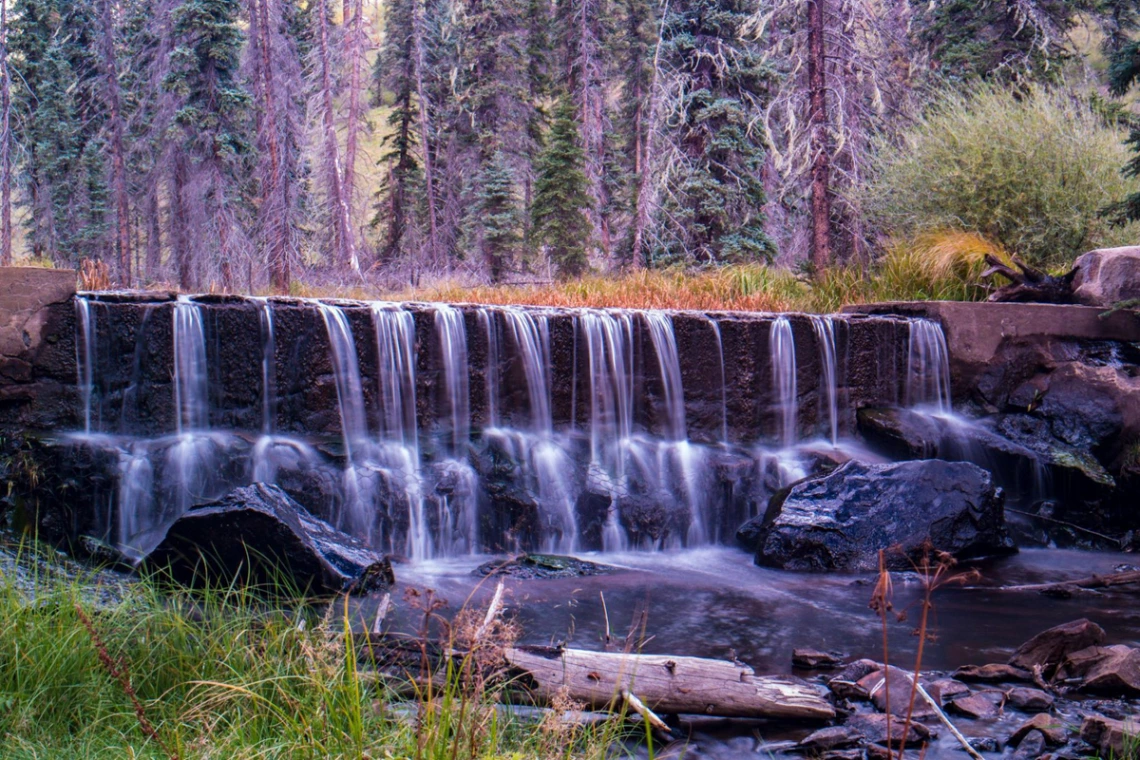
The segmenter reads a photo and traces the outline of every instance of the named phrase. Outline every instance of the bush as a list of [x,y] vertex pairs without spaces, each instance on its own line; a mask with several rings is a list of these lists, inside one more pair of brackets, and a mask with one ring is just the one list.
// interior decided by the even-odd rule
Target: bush
[[936,230],[954,229],[979,233],[1037,266],[1063,267],[1086,249],[1135,241],[1139,227],[1112,228],[1099,212],[1140,188],[1140,183],[1120,174],[1130,155],[1123,143],[1125,132],[1096,113],[1087,98],[1069,89],[1033,89],[1022,93],[980,84],[969,91],[946,93],[906,134],[901,147],[884,142],[877,146],[873,182],[867,190],[867,206],[876,225],[890,235],[913,236]]

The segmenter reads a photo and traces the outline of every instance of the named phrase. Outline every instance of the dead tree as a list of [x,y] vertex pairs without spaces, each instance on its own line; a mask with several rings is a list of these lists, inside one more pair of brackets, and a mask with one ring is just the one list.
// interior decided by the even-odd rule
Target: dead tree
[[986,277],[999,275],[1009,280],[1010,284],[997,289],[987,299],[994,302],[1026,302],[1064,304],[1074,303],[1073,283],[1077,270],[1075,269],[1060,277],[1052,275],[1029,265],[1016,256],[1011,256],[1011,262],[1017,269],[1012,268],[992,255],[987,254],[984,259],[989,268],[981,276]]

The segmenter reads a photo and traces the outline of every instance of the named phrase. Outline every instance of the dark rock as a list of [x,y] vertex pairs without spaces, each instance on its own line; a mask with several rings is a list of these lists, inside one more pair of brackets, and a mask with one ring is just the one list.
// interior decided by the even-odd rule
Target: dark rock
[[236,489],[218,501],[193,508],[173,524],[160,544],[143,562],[150,569],[168,573],[176,581],[190,586],[214,582],[227,586],[234,581],[272,585],[281,578],[298,592],[322,595],[342,593],[366,593],[394,582],[390,562],[355,539],[310,515],[278,487],[260,483]]
[[1045,753],[1047,743],[1046,738],[1042,732],[1038,730],[1031,730],[1023,737],[1017,746],[1016,750],[1012,757],[1016,760],[1035,760]]
[[771,515],[762,532],[756,563],[786,569],[812,571],[850,570],[867,572],[878,569],[878,550],[900,545],[902,554],[892,552],[889,562],[893,568],[906,568],[930,545],[964,559],[1004,554],[1015,551],[1005,529],[1001,492],[996,489],[989,474],[973,464],[932,460],[885,465],[867,465],[852,461],[824,477],[795,484],[775,515]]
[[860,732],[849,726],[833,726],[820,729],[810,734],[799,742],[798,748],[806,751],[817,752],[852,746],[860,742],[864,738]]
[[1056,746],[1065,744],[1068,738],[1068,732],[1060,720],[1046,713],[1040,713],[1024,723],[1009,737],[1008,744],[1016,746],[1029,734],[1036,731],[1043,735],[1046,741],[1050,744]]
[[578,559],[573,557],[544,554],[526,554],[513,558],[488,562],[481,565],[474,571],[476,575],[483,576],[491,575],[527,579],[541,579],[564,578],[603,575],[613,572],[614,568]]
[[961,667],[955,671],[954,677],[960,680],[970,682],[997,683],[1009,681],[1021,681],[1028,682],[1032,681],[1032,674],[1028,671],[1006,664],[993,663],[981,666],[969,665]]
[[1002,692],[990,690],[960,697],[950,702],[949,708],[953,711],[973,719],[990,720],[1000,715],[1005,696]]
[[847,727],[861,733],[869,743],[886,745],[888,738],[888,720],[890,725],[890,732],[889,736],[891,745],[897,747],[905,737],[905,746],[914,746],[929,741],[935,734],[923,724],[915,722],[911,722],[904,735],[904,722],[884,714],[858,714],[848,720]]
[[[888,712],[898,717],[904,717],[910,712],[915,717],[924,717],[934,714],[928,703],[916,696],[912,712],[910,706],[910,698],[912,687],[911,674],[892,666],[885,671],[879,669],[863,677],[856,685],[860,691],[867,694],[874,705],[881,712]],[[885,676],[889,672],[889,684]]]
[[1118,696],[1140,696],[1140,650],[1122,645],[1104,647],[1093,646],[1069,654],[1056,671],[1055,680],[1062,682],[1079,681],[1081,689],[1087,692]]
[[866,752],[862,749],[847,749],[843,750],[836,750],[826,751],[819,755],[819,760],[866,760]]
[[793,667],[808,669],[829,669],[843,666],[843,654],[824,652],[809,648],[797,648],[793,650],[792,661]]
[[878,663],[868,659],[860,659],[849,664],[837,675],[828,681],[828,687],[836,696],[842,699],[869,699],[869,693],[859,686],[859,682],[870,673],[881,670],[882,666]]
[[1070,653],[1100,644],[1105,640],[1105,631],[1099,626],[1086,619],[1079,619],[1047,630],[1035,636],[1020,646],[1009,661],[1011,666],[1030,671],[1039,665],[1046,677],[1050,677],[1056,668]]
[[1024,687],[1015,687],[1006,693],[1007,703],[1017,709],[1027,712],[1040,713],[1051,709],[1055,701],[1053,696],[1042,690]]
[[968,742],[972,748],[979,752],[1000,752],[1001,748],[1000,744],[994,737],[969,737]]
[[968,695],[970,691],[969,687],[965,684],[950,678],[942,678],[925,685],[927,692],[942,706],[944,706],[957,697]]
[[1126,758],[1136,751],[1136,737],[1140,736],[1140,715],[1127,720],[1116,720],[1098,715],[1085,717],[1080,730],[1080,737],[1097,749],[1102,757]]

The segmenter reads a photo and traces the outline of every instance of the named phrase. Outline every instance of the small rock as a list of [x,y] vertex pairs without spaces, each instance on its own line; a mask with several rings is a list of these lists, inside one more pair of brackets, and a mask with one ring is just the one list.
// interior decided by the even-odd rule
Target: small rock
[[[890,742],[895,747],[904,737],[904,722],[889,716],[881,714],[861,714],[853,716],[848,722],[847,726],[863,735],[867,741],[873,744],[886,745],[888,737],[887,731],[888,719],[890,722]],[[906,746],[912,746],[926,742],[936,735],[922,723],[911,722],[905,736]]]
[[1070,653],[1103,643],[1105,639],[1105,631],[1099,626],[1086,619],[1079,619],[1047,630],[1035,636],[1021,646],[1009,660],[1009,664],[1016,668],[1031,672],[1035,666],[1040,666],[1047,677],[1051,675],[1056,668]]
[[1020,727],[1010,736],[1008,744],[1016,746],[1031,732],[1036,731],[1041,733],[1049,744],[1056,746],[1065,744],[1068,737],[1068,732],[1058,719],[1046,713],[1042,713],[1035,716]]
[[1024,687],[1015,687],[1006,693],[1007,702],[1014,708],[1027,712],[1040,713],[1051,709],[1055,701],[1053,696],[1039,689]]
[[799,749],[810,751],[823,751],[852,746],[859,743],[863,739],[863,735],[855,729],[849,726],[833,726],[818,730],[804,738],[798,745]]
[[810,648],[796,648],[793,652],[792,661],[793,667],[808,669],[828,669],[842,666],[844,656],[838,653],[830,652],[824,652]]
[[860,659],[847,665],[841,672],[828,682],[829,689],[840,699],[857,699],[864,700],[869,699],[869,694],[858,686],[858,682],[868,674],[881,669],[880,664],[868,659]]
[[1004,693],[990,690],[955,699],[949,704],[950,709],[957,713],[973,719],[988,720],[996,718],[1001,712],[1001,708],[1005,698]]
[[1032,681],[1032,676],[1030,672],[1008,664],[994,663],[980,666],[970,665],[961,667],[954,673],[954,677],[962,681],[996,683],[1006,681]]
[[940,706],[944,706],[955,698],[968,695],[970,691],[969,687],[965,684],[950,678],[944,678],[935,681],[925,686],[928,693],[938,702]]
[[1028,732],[1018,745],[1016,751],[1013,756],[1014,760],[1034,760],[1044,754],[1046,747],[1046,738],[1042,732],[1038,730],[1033,730]]
[[834,750],[825,752],[819,756],[821,760],[866,760],[866,752],[862,749],[849,749],[845,750]]
[[1081,738],[1099,750],[1101,757],[1126,758],[1129,752],[1135,752],[1137,739],[1140,734],[1140,715],[1124,721],[1116,720],[1098,715],[1093,715],[1085,718],[1080,731]]
[[476,568],[475,573],[480,576],[504,576],[525,579],[548,579],[592,576],[608,574],[613,568],[567,556],[544,554],[524,554],[510,559],[490,561]]
[[1104,647],[1094,646],[1071,653],[1056,672],[1056,681],[1081,680],[1080,688],[1085,691],[1120,696],[1131,696],[1140,695],[1140,650],[1121,645]]
[[999,742],[994,737],[971,737],[967,739],[970,746],[979,752],[1001,752],[1001,746]]
[[[863,677],[856,685],[860,691],[866,692],[874,705],[881,712],[888,712],[897,717],[905,717],[909,711],[912,682],[911,675],[893,666],[888,669],[890,676],[888,683],[883,670],[875,671]],[[914,717],[926,717],[934,713],[927,703],[916,695],[912,715]]]

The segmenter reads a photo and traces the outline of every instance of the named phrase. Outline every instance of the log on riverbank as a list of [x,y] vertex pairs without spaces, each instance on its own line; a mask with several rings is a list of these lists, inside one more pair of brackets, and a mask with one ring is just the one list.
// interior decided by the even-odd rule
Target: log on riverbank
[[531,691],[540,701],[547,702],[562,693],[597,710],[620,702],[623,689],[635,695],[654,712],[664,714],[689,713],[734,717],[828,720],[834,718],[835,710],[819,690],[799,678],[781,676],[757,676],[751,667],[714,659],[660,655],[610,653],[547,647],[515,647],[505,650],[504,657],[512,668],[523,672],[532,680]]

